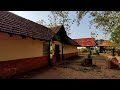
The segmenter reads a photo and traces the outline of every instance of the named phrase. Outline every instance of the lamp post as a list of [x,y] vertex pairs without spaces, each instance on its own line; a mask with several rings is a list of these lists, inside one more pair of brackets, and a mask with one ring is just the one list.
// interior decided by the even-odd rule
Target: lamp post
[[87,58],[89,66],[90,65],[92,65],[92,61],[91,54],[91,48],[89,47],[88,57]]

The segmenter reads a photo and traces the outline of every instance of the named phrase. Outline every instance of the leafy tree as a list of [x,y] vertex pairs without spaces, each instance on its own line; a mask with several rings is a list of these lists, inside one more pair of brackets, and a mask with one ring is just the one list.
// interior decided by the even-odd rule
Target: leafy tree
[[51,22],[49,24],[45,24],[47,23],[43,20],[39,20],[37,23],[44,25],[50,28],[53,27],[57,26],[58,25],[64,25],[65,29],[68,35],[69,33],[70,35],[70,28],[73,23],[74,22],[76,21],[69,18],[69,11],[51,11],[51,13],[52,14],[48,15],[48,20]]
[[[91,18],[90,24],[92,25],[90,26],[95,26],[98,30],[98,28],[102,30],[107,37],[108,33],[111,37],[110,39],[117,44],[120,44],[120,33],[119,35],[120,31],[120,13],[119,11],[51,11],[52,16],[49,15],[48,18],[49,22],[50,21],[49,25],[46,26],[51,27],[58,25],[59,24],[60,24],[64,25],[66,30],[69,35],[71,33],[69,33],[71,25],[75,23],[79,26],[80,24],[80,22],[85,15],[88,14],[89,14],[89,18]],[[71,12],[73,12],[77,15],[74,17],[73,18],[72,20],[69,16],[70,13],[71,15]],[[43,20],[42,21],[42,22],[44,25],[45,23],[43,23]]]
[[96,44],[98,45],[99,44],[103,41],[105,40],[102,39],[98,39],[100,40],[96,40]]
[[[106,35],[109,34],[110,34],[111,38],[111,40],[117,44],[120,44],[120,33],[119,35],[120,31],[120,12],[118,11],[75,11],[76,13],[76,17],[74,17],[74,21],[78,24],[76,25],[80,25],[80,22],[83,17],[87,14],[89,14],[89,15],[92,20],[90,22],[91,25],[95,26],[95,27],[100,29],[103,30]],[[62,17],[63,21],[65,21],[67,24],[68,25],[70,26],[69,22],[67,21],[69,12],[72,12],[70,11],[68,12],[67,10],[67,16],[66,13],[63,11],[50,11],[54,13],[51,13],[58,16],[58,17]]]

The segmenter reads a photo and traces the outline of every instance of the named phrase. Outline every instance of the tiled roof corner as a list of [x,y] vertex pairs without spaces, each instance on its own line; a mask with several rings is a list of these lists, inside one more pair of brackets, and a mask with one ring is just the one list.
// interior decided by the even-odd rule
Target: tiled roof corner
[[38,24],[34,22],[19,16],[7,11],[0,11],[0,31],[2,32],[11,33],[19,35],[22,35],[35,38],[45,40],[50,40],[52,36],[51,34],[51,30],[48,28],[42,25]]

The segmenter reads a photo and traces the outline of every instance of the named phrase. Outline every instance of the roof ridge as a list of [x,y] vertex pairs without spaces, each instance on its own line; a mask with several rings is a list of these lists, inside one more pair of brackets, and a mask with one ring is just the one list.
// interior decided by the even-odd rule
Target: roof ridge
[[21,35],[27,35],[25,36],[41,39],[50,40],[52,36],[51,34],[51,30],[49,28],[35,22],[28,19],[22,17],[11,12],[7,11],[0,11],[0,20],[1,18],[0,23],[1,23],[0,26],[0,31],[8,33],[11,33]]
[[94,38],[75,38],[78,39],[96,39]]
[[7,11],[3,11],[6,12],[8,12],[14,15],[23,19],[27,19],[26,20],[36,24],[38,25],[42,25],[41,26],[46,28],[49,29],[49,28],[43,25],[39,24],[38,23],[31,20],[23,17],[19,15],[16,15],[15,13]]

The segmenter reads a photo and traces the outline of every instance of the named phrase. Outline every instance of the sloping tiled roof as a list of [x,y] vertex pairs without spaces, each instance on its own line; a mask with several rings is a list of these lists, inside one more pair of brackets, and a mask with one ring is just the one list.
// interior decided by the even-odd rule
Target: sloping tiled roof
[[62,26],[61,24],[60,26],[56,26],[52,28],[50,28],[51,30],[52,36],[53,36],[59,31]]
[[[81,46],[79,44],[69,37],[68,37],[66,33],[66,39],[64,43],[70,45]],[[65,26],[61,25],[60,26],[56,26],[52,28],[51,29],[52,36],[54,36],[62,29],[60,28]],[[65,32],[66,32],[66,31],[65,30]]]
[[98,45],[96,46],[113,46],[113,43],[108,40],[105,40]]
[[34,38],[45,40],[50,40],[51,38],[51,31],[50,29],[46,27],[36,23],[27,19],[21,17],[10,12],[6,11],[0,11],[0,31],[3,32],[15,34],[20,35],[22,35]]
[[77,43],[83,47],[90,46],[95,46],[96,44],[95,39],[93,38],[81,38],[79,39],[74,39]]
[[68,44],[76,46],[80,46],[78,43],[69,37],[68,38]]

